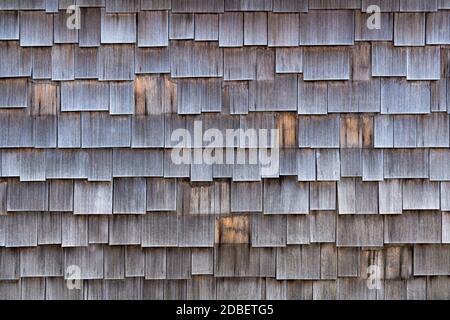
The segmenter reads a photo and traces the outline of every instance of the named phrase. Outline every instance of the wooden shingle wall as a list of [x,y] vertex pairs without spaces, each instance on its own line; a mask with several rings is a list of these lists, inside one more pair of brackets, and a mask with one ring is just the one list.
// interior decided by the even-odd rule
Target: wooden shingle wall
[[[0,2],[0,299],[433,299],[450,299],[450,1],[395,0],[391,1],[263,0],[116,0],[36,1],[11,0]],[[201,133],[209,129],[279,129],[278,170],[268,173],[261,164],[175,164],[170,157],[177,144],[170,138],[175,129],[186,129],[193,135],[201,120]],[[217,143],[213,152],[226,151],[246,159],[257,149],[251,140],[239,139]],[[368,29],[366,8],[373,3],[381,7],[381,29]],[[80,30],[66,28],[68,3],[80,6]],[[195,150],[207,146],[187,141],[180,148],[194,158]],[[69,289],[67,280],[74,269],[81,280],[80,289]],[[373,269],[379,270],[379,290],[368,287]],[[264,143],[273,148],[273,139]]]

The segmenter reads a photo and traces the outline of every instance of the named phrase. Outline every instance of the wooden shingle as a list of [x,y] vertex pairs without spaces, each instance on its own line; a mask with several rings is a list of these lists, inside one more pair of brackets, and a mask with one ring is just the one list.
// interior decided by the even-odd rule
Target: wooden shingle
[[450,29],[449,20],[449,13],[446,11],[437,11],[439,12],[431,13],[427,14],[426,29],[426,44],[450,44],[450,36],[449,27]]
[[440,62],[441,62],[440,51],[440,47],[419,47],[415,48],[408,48],[407,53],[407,80],[439,80],[441,71]]
[[112,214],[112,184],[107,182],[97,182],[75,181],[74,188],[74,214]]
[[[87,247],[79,247],[69,248],[65,249],[64,254],[64,270],[67,270],[67,266],[75,265],[79,266],[81,271],[80,278],[83,279],[102,279],[104,274],[103,253],[103,247],[100,245],[91,245]],[[65,277],[69,276],[66,273]]]
[[299,42],[299,18],[298,14],[280,14],[268,13],[268,46],[282,47],[297,46]]
[[392,43],[386,42],[380,42],[378,43],[373,43],[372,48],[372,76],[376,77],[381,76],[406,76],[407,72],[407,49],[400,47],[394,47]]
[[430,113],[430,104],[431,98],[430,87],[430,83],[426,81],[410,81],[386,78],[381,80],[381,114],[421,114]]
[[63,275],[63,250],[58,246],[39,246],[34,248],[28,248],[20,250],[20,263],[21,261],[20,274],[23,277],[59,277]]
[[384,178],[428,178],[429,174],[429,154],[427,150],[419,149],[396,149],[394,150],[384,150],[383,158],[384,160]]
[[52,74],[51,78],[55,81],[74,80],[75,76],[74,65],[75,60],[74,55],[74,44],[60,44],[52,46]]
[[0,14],[0,39],[3,40],[19,40],[19,13],[16,11],[2,11]]
[[448,275],[450,272],[448,262],[450,259],[450,254],[448,245],[415,245],[414,248],[414,275]]
[[219,25],[219,15],[215,14],[195,14],[195,32],[194,39],[197,41],[218,41],[219,37],[218,31]]
[[383,246],[383,218],[378,215],[340,215],[337,219],[337,240],[336,242],[337,246],[353,247],[364,246]]
[[99,80],[134,80],[135,65],[134,60],[135,47],[131,45],[116,45],[112,44],[110,45],[102,45],[99,50],[99,55],[97,67],[98,76]]
[[306,245],[288,246],[285,248],[277,248],[277,272],[276,276],[277,280],[288,279],[286,280],[301,279],[320,279],[320,246],[316,244]]
[[262,211],[262,182],[232,182],[231,189],[231,212],[258,212]]
[[415,13],[395,13],[394,20],[394,45],[399,46],[425,46],[425,29],[426,25],[425,20],[425,13],[421,12]]
[[171,7],[173,12],[193,12],[198,13],[202,12],[217,13],[223,12],[224,8],[224,0],[184,0],[174,0]]
[[37,247],[37,212],[11,212],[7,217],[6,223],[5,234],[5,247]]
[[20,46],[52,46],[53,40],[53,15],[40,11],[20,11]]
[[115,214],[109,217],[109,245],[140,245],[142,242],[141,232],[142,228],[142,220],[140,215],[134,215],[130,214],[122,215]]
[[403,210],[433,210],[440,209],[439,196],[439,184],[436,182],[426,182],[419,180],[408,180],[403,182]]
[[194,39],[195,28],[194,19],[194,14],[190,13],[185,13],[181,14],[171,14],[169,17],[169,38],[172,40]]
[[168,13],[164,11],[151,11],[147,12],[140,12],[138,16],[138,30],[137,39],[139,47],[155,47],[168,46]]
[[201,42],[179,41],[171,42],[171,74],[173,78],[186,77],[219,77],[223,75],[223,51],[213,42]]
[[368,28],[369,17],[371,17],[372,13],[367,13],[356,11],[355,14],[355,41],[393,41],[394,13],[380,13],[380,23],[383,27],[379,29],[372,29]]
[[176,213],[168,213],[156,212],[145,215],[142,219],[142,247],[165,247],[178,246],[178,219]]
[[25,78],[20,78],[16,79],[0,80],[0,108],[25,108],[29,106],[30,102],[29,84]]
[[62,243],[62,233],[61,235],[62,228],[62,224],[61,213],[54,213],[46,212],[48,213],[38,214],[38,226],[37,224],[38,231],[38,245],[58,244],[58,245]]
[[81,117],[82,123],[82,147],[89,148],[123,147],[130,147],[131,133],[130,135],[131,125],[130,118],[126,116],[110,116],[109,114],[97,113],[83,113]]
[[247,46],[264,45],[268,45],[268,34],[267,30],[268,28],[267,17],[267,13],[263,12],[244,12],[244,35],[243,44]]
[[66,12],[62,11],[57,11],[54,15],[54,27],[53,25],[54,33],[54,43],[78,43],[78,29],[71,29],[67,28],[67,22],[71,15]]
[[348,10],[341,10],[337,11],[327,10],[313,10],[305,14],[300,14],[300,34],[299,45],[353,45],[354,41],[354,15],[352,11]]
[[242,12],[227,12],[219,16],[219,47],[239,47],[243,45],[244,39],[244,17]]
[[102,9],[101,22],[101,43],[104,44],[127,43],[136,43],[136,14],[120,13],[107,13]]
[[333,47],[319,48],[307,47],[304,51],[303,63],[304,81],[317,80],[350,80],[350,51],[345,47]]
[[113,212],[116,213],[137,214],[146,212],[146,180],[143,178],[124,178],[120,179],[114,179],[113,208]]
[[298,128],[299,132],[298,137],[300,147],[315,148],[335,148],[339,147],[340,117],[335,115],[329,115],[327,116],[321,116],[299,117],[299,121]]
[[79,47],[99,47],[101,40],[101,8],[81,8],[80,11],[81,21],[79,33]]
[[61,247],[83,247],[88,246],[88,217],[83,215],[75,215],[71,213],[63,213],[61,217],[62,217],[62,229],[61,227],[62,240]]

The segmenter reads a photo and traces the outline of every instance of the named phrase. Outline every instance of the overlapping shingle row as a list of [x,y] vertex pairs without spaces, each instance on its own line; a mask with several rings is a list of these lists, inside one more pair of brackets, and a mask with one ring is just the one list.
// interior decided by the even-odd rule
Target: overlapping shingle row
[[[450,299],[450,93],[450,1],[390,0],[50,0],[9,0],[0,2],[0,298],[23,299]],[[254,151],[258,156],[266,152],[269,146],[272,172],[262,163],[174,163],[172,152],[178,148],[192,156],[202,148],[249,159]],[[279,140],[270,137],[262,143],[240,136],[211,145],[205,136],[212,128],[222,133],[228,130],[279,130]],[[369,5],[380,7],[380,29],[368,29]],[[80,29],[68,29],[68,21],[74,17],[73,4],[80,7]],[[172,135],[182,128],[193,138],[180,145]]]

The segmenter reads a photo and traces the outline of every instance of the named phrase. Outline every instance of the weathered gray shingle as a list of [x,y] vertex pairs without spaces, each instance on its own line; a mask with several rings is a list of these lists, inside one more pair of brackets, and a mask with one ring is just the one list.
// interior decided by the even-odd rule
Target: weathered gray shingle
[[446,44],[450,43],[449,22],[449,15],[448,11],[439,11],[435,13],[431,13],[427,14],[426,35],[426,44]]
[[0,14],[0,39],[3,40],[19,40],[19,13],[16,11],[2,11]]
[[242,12],[227,12],[219,16],[219,47],[239,47],[243,45],[244,39],[244,17]]
[[430,88],[430,83],[426,81],[410,81],[386,78],[381,80],[381,113],[388,114],[417,114],[430,113],[430,95],[431,97]]
[[173,78],[184,77],[220,77],[223,73],[223,51],[213,42],[199,42],[178,41],[174,42],[171,42],[171,74]]
[[378,215],[339,215],[337,221],[337,246],[346,246],[350,247],[367,246],[383,246],[383,218]]
[[169,38],[172,40],[194,39],[195,28],[194,19],[194,14],[171,14],[169,18],[170,23],[169,24]]
[[268,45],[268,22],[267,13],[263,12],[245,12],[244,15],[244,36],[243,34],[244,40],[244,45],[248,46],[253,45]]
[[28,81],[24,78],[20,78],[16,79],[0,80],[0,108],[25,108],[29,106],[29,86]]
[[299,117],[299,129],[298,138],[300,147],[319,148],[335,148],[339,147],[339,138],[340,120],[338,116],[334,115],[329,115],[327,116],[319,116]]
[[395,13],[394,20],[394,44],[397,46],[425,46],[425,29],[426,25],[425,20],[425,13],[418,12],[420,13]]
[[398,149],[394,150],[384,150],[384,178],[428,178],[429,174],[429,154],[427,150],[419,149],[409,150],[411,149]]
[[[0,298],[9,299],[337,299],[449,299],[450,188],[449,55],[449,0],[77,0],[4,0],[0,8],[0,248]],[[372,266],[381,268],[381,290],[369,290]],[[66,28],[72,17],[71,5],[80,6],[80,29]],[[380,9],[381,30],[369,27],[376,5]],[[71,274],[83,279],[80,290],[70,290]],[[174,134],[185,128],[192,138],[179,143]],[[191,162],[176,164],[172,156],[183,153]],[[253,142],[248,135],[250,128],[265,136]],[[219,163],[208,163],[222,154],[230,156]],[[232,138],[212,140],[212,132]],[[257,163],[247,163],[253,155]]]
[[83,113],[81,119],[82,147],[87,148],[123,147],[129,147],[131,142],[131,120],[128,116],[110,116],[109,114],[99,113]]
[[218,29],[219,27],[219,15],[215,14],[195,14],[195,33],[194,37],[196,41],[218,41],[219,37]]
[[135,71],[134,54],[135,48],[131,45],[102,45],[100,48],[99,53],[97,69],[99,80],[133,80]]
[[434,211],[405,211],[400,215],[393,215],[385,216],[384,235],[384,243],[441,243],[441,214]]
[[150,11],[146,12],[140,12],[138,16],[138,47],[165,47],[169,45],[169,33],[168,15],[166,11]]
[[53,40],[53,14],[46,14],[45,12],[39,11],[31,12],[33,11],[21,11],[19,19],[20,19],[20,46],[52,46]]
[[297,182],[294,177],[284,177],[277,181],[265,180],[264,183],[264,198],[263,209],[265,214],[300,214],[309,212],[309,208],[308,204],[309,200],[309,191],[308,184],[303,182]]
[[304,80],[350,80],[350,51],[344,47],[335,47],[317,48],[309,47],[304,50],[303,66]]
[[74,214],[112,214],[112,184],[107,182],[96,182],[76,181],[74,185]]
[[299,42],[299,14],[280,14],[268,13],[268,46],[285,47],[293,46],[297,46]]
[[439,80],[440,78],[441,69],[440,64],[441,60],[439,47],[421,47],[417,48],[408,48],[407,55],[407,80]]

